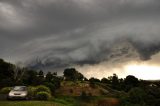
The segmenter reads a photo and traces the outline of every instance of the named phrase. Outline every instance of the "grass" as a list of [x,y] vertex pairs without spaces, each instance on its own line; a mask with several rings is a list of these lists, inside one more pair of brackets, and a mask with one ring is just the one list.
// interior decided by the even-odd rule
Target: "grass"
[[56,103],[60,103],[66,105],[64,106],[68,105],[66,106],[70,105],[69,106],[73,104],[75,102],[75,98],[70,96],[58,96],[60,97],[53,98],[52,102],[53,101]]
[[104,96],[97,96],[89,97],[91,98],[86,101],[86,100],[87,99],[83,100],[79,97],[71,96],[61,96],[53,98],[49,101],[0,101],[0,106],[96,106],[98,100],[105,99],[110,99]]
[[88,98],[81,100],[83,99],[77,96],[59,96],[55,98],[52,100],[56,103],[60,103],[66,106],[96,106],[98,100],[103,99],[108,97],[102,96],[94,96],[90,97],[87,99]]
[[62,104],[49,101],[0,101],[0,106],[66,106]]

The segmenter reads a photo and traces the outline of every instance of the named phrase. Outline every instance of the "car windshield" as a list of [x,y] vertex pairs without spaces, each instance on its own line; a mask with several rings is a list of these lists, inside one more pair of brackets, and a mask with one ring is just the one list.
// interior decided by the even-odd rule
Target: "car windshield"
[[12,89],[15,91],[25,91],[26,89],[26,87],[23,87],[17,86]]

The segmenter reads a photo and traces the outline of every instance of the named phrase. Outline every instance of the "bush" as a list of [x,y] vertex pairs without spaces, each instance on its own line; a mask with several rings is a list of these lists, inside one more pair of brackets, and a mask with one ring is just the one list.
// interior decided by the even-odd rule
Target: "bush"
[[13,88],[9,87],[5,87],[0,90],[0,94],[8,94],[11,90]]
[[47,87],[43,85],[39,85],[41,86],[37,86],[35,91],[36,95],[38,92],[46,92],[50,94],[51,94],[51,90]]
[[130,102],[135,104],[138,103],[144,103],[144,101],[146,97],[147,94],[146,93],[143,89],[139,88],[135,87],[137,88],[132,88],[129,92],[129,100]]
[[30,86],[29,88],[28,86],[28,96],[31,100],[32,99],[35,97],[36,93],[36,87],[34,87]]
[[55,92],[55,90],[56,88],[54,84],[49,82],[45,82],[44,85],[49,88],[50,88],[50,89],[52,93],[53,96]]
[[51,96],[50,93],[42,91],[40,93],[39,91],[36,95],[36,99],[39,100],[49,100]]
[[[38,96],[39,94],[40,93],[41,96],[41,93],[40,92],[44,92],[51,96],[51,92],[49,88],[43,85],[40,85],[41,86],[33,87],[33,86],[28,87],[28,97],[29,97],[29,99],[35,99],[35,98],[37,99],[37,98],[42,98]],[[38,97],[37,96],[38,96]]]

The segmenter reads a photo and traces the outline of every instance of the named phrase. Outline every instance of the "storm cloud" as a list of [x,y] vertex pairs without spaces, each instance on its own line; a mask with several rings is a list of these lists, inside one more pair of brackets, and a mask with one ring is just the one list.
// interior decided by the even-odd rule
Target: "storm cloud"
[[147,51],[149,46],[152,51],[147,54],[146,58],[150,58],[151,55],[158,52],[160,47],[160,12],[160,0],[0,0],[0,57],[12,62],[16,62],[20,61],[25,63],[32,64],[33,67],[39,66],[43,67],[44,63],[49,67],[55,68],[60,67],[66,67],[72,65],[76,65],[95,64],[107,61],[108,59],[107,54],[110,53],[110,48],[120,39],[129,39],[137,49],[143,56],[143,51]]

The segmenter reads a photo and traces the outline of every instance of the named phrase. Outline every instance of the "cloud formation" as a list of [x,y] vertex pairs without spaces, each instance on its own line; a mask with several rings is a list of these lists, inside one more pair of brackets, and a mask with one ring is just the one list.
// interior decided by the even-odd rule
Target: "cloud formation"
[[24,62],[28,61],[32,63],[38,58],[48,66],[54,66],[55,68],[64,66],[73,65],[80,65],[101,63],[102,62],[107,61],[107,55],[110,51],[110,49],[117,39],[125,37],[130,39],[137,44],[143,44],[143,47],[140,47],[140,49],[144,47],[150,47],[150,45],[158,45],[156,46],[159,50],[160,34],[160,13],[159,15],[160,7],[160,0],[13,0],[0,0],[0,57],[8,60],[14,62],[20,61]]

